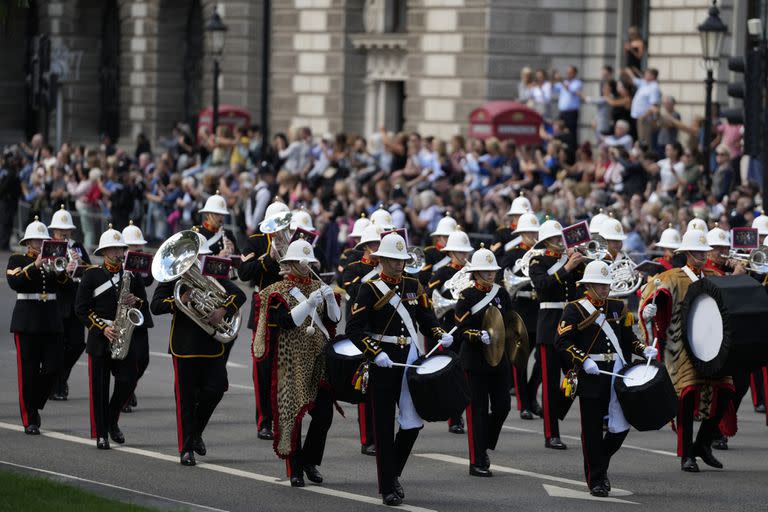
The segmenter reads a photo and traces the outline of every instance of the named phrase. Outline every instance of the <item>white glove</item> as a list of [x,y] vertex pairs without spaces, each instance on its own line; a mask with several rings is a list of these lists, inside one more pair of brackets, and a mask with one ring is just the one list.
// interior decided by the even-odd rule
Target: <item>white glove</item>
[[483,330],[482,332],[481,330],[481,342],[486,345],[490,345],[491,343],[491,339],[489,334],[487,331]]
[[321,305],[323,298],[319,290],[315,290],[317,291],[312,292],[307,299],[307,303],[314,309],[315,309]]
[[591,358],[587,358],[582,365],[585,372],[590,375],[599,375],[599,369],[596,363]]
[[374,364],[380,367],[385,368],[389,368],[393,367],[393,363],[389,357],[386,352],[381,351],[374,359]]
[[643,311],[643,318],[647,320],[651,320],[652,319],[656,316],[657,312],[657,307],[655,304],[651,303],[646,305]]
[[643,354],[645,358],[649,359],[653,359],[657,357],[658,353],[658,349],[652,346],[648,346],[643,350]]
[[452,335],[448,333],[444,333],[443,335],[442,333],[440,340],[439,339],[439,344],[444,347],[447,348],[451,346],[454,340],[453,336]]
[[334,294],[333,290],[330,286],[326,285],[322,285],[319,289],[321,294],[323,298],[327,301],[330,299],[334,299]]
[[312,303],[312,294],[309,299],[296,305],[290,312],[292,319],[294,323],[297,327],[303,324],[306,319],[312,312],[315,308]]

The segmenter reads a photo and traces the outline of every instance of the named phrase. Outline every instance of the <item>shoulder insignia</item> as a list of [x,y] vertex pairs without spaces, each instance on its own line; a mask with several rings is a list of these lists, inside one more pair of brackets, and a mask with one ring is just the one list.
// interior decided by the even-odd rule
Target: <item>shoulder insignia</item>
[[573,325],[568,325],[565,321],[561,321],[557,329],[558,335],[562,335],[572,330],[573,329]]
[[250,254],[244,255],[241,256],[241,260],[242,262],[246,262],[255,257],[255,253],[251,252]]
[[7,275],[11,276],[15,276],[19,274],[23,271],[23,268],[22,267],[18,267],[14,269],[8,269],[7,271]]
[[352,305],[351,310],[351,314],[354,315],[363,311],[368,307],[366,306],[360,306],[360,305],[356,303]]
[[455,319],[457,323],[460,323],[465,320],[470,313],[470,312],[468,309],[460,318],[458,315],[454,315]]

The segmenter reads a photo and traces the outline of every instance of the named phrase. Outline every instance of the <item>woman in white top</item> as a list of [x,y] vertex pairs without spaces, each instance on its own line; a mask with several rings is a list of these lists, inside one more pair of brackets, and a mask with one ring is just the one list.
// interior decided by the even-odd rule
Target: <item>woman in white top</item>
[[524,104],[528,104],[531,100],[531,96],[534,85],[533,73],[530,67],[526,66],[522,68],[520,80],[518,84],[518,92],[517,101]]
[[678,142],[665,145],[665,152],[666,158],[655,163],[646,164],[645,167],[648,172],[659,175],[659,181],[656,192],[659,196],[666,197],[675,197],[680,186],[685,184],[684,178],[685,164],[681,161],[683,153],[682,145]]
[[548,78],[546,71],[540,69],[535,72],[535,78],[530,90],[530,97],[533,103],[533,108],[541,114],[546,119],[551,119],[552,85]]

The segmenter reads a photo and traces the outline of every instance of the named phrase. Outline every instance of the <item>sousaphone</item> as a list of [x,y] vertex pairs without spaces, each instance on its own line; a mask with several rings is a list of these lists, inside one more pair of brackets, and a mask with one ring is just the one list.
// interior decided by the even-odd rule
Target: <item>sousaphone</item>
[[501,361],[505,353],[506,339],[506,332],[504,320],[498,308],[494,306],[489,306],[486,310],[482,323],[482,330],[487,331],[491,339],[491,343],[488,345],[483,344],[483,354],[486,361],[491,367],[496,367]]

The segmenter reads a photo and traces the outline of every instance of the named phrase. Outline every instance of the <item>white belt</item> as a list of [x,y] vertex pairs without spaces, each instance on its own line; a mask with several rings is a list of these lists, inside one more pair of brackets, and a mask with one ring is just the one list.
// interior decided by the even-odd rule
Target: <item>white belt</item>
[[383,335],[371,333],[366,333],[375,340],[386,343],[395,344],[401,346],[407,345],[411,343],[411,338],[408,336],[401,336]]
[[41,301],[54,300],[57,298],[55,293],[17,293],[17,300],[39,300]]
[[566,305],[566,302],[541,302],[540,305],[540,309],[564,309]]
[[605,354],[589,354],[589,358],[597,362],[612,362],[617,359],[618,359],[618,355],[614,353],[607,353]]
[[520,298],[533,298],[533,297],[534,292],[530,291],[520,291],[515,294],[515,297]]

